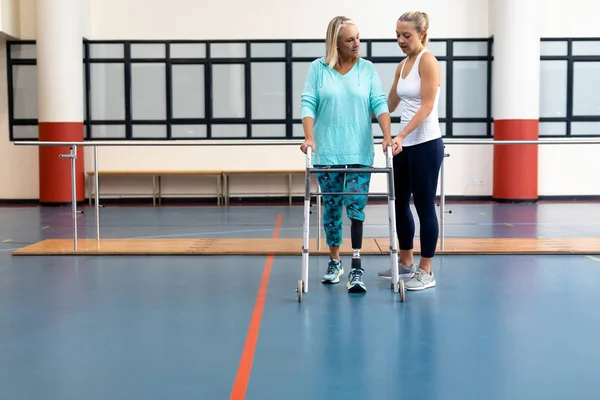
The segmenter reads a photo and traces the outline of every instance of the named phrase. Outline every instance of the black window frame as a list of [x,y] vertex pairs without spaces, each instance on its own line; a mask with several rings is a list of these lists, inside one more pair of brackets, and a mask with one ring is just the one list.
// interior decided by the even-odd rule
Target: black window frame
[[[293,57],[292,46],[296,43],[316,43],[324,45],[324,40],[308,39],[218,40],[84,40],[83,44],[83,56],[86,105],[83,121],[86,128],[85,140],[90,140],[93,127],[99,125],[125,125],[125,138],[92,138],[97,140],[212,140],[212,126],[219,124],[241,124],[246,126],[246,140],[263,140],[252,135],[253,124],[285,124],[285,136],[277,139],[299,139],[293,136],[293,126],[302,122],[294,116],[293,110],[299,106],[299,98],[294,98],[293,87],[293,66],[295,62],[309,62],[318,57]],[[445,56],[437,56],[438,60],[445,61],[446,89],[446,116],[439,119],[446,127],[444,138],[492,138],[493,127],[492,96],[493,37],[485,38],[432,38],[431,42],[445,43],[446,51]],[[166,120],[133,120],[131,113],[132,63],[164,63],[166,77]],[[487,116],[482,118],[453,118],[453,70],[455,61],[487,61]],[[124,63],[124,82],[125,120],[98,120],[91,118],[91,94],[90,71],[92,63]],[[285,119],[252,119],[251,69],[254,62],[277,62],[285,64]],[[245,118],[213,118],[212,67],[217,64],[243,64],[245,69]],[[172,73],[173,65],[204,65],[204,118],[173,118],[172,109],[173,100]],[[600,41],[600,38],[541,38],[542,42],[558,41],[567,42],[567,54],[556,56],[541,55],[540,60],[567,60],[567,93],[565,117],[540,117],[539,122],[566,122],[566,134],[559,137],[571,137],[571,122],[600,122],[600,115],[573,116],[573,71],[575,62],[600,61],[600,55],[574,56],[572,51],[574,41]],[[11,49],[17,45],[35,45],[35,40],[14,40],[7,42],[8,115],[10,141],[33,140],[14,137],[14,126],[37,125],[38,119],[14,119],[14,107],[13,69],[15,65],[36,65],[36,59],[13,59]],[[244,43],[246,51],[246,57],[230,58],[211,58],[211,44]],[[171,48],[172,44],[205,44],[205,56],[200,58],[171,58]],[[161,44],[165,46],[165,58],[131,58],[131,46],[135,44]],[[455,56],[452,49],[456,42],[487,42],[487,54],[478,56]],[[399,63],[403,57],[399,50],[396,56],[372,56],[372,43],[395,43],[396,39],[362,39],[367,50],[363,57],[373,62]],[[123,46],[123,58],[90,58],[90,46],[94,44],[118,44]],[[279,43],[284,45],[285,53],[282,57],[253,57],[251,53],[252,43]],[[166,125],[166,138],[132,138],[132,131],[135,124],[153,125],[152,124]],[[206,126],[206,137],[190,138],[172,138],[172,127],[178,124]],[[453,124],[464,123],[486,123],[486,132],[482,135],[461,136],[453,134]],[[399,123],[399,117],[392,117],[392,123]],[[557,137],[556,135],[540,135],[540,137]],[[220,137],[215,139],[225,141],[229,139]],[[599,135],[586,135],[586,137],[595,137]],[[231,137],[233,141],[240,137]]]

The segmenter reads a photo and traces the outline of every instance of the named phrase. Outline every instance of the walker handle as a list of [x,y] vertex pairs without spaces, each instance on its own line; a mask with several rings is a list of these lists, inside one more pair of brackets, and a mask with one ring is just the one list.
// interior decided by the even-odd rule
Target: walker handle
[[392,158],[393,160],[393,153],[392,146],[390,145],[388,145],[386,149],[386,167],[388,168],[392,167],[393,163]]
[[312,146],[307,146],[306,153],[306,167],[308,168],[312,168]]

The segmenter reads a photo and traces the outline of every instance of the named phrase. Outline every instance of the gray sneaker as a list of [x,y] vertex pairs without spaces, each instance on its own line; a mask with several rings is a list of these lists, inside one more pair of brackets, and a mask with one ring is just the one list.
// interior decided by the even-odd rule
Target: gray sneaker
[[[414,275],[418,267],[414,263],[409,267],[399,262],[398,265],[399,279],[411,279]],[[386,270],[378,272],[379,277],[387,280],[391,280],[391,269],[389,268]]]
[[412,279],[411,279],[405,283],[405,288],[407,291],[410,290],[416,291],[417,290],[422,290],[436,286],[436,282],[432,271],[431,275],[427,273],[422,269],[418,268]]

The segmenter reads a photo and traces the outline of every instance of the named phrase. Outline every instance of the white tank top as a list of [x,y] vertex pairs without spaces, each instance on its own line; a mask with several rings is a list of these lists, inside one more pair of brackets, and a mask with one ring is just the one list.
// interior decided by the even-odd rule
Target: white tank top
[[[427,49],[425,48],[419,53],[411,70],[404,80],[402,77],[405,64],[403,64],[400,73],[396,90],[398,95],[401,99],[400,107],[401,107],[401,131],[409,123],[421,106],[421,78],[418,72],[420,59],[423,54]],[[409,146],[418,144],[441,137],[441,132],[439,124],[438,109],[440,91],[440,87],[438,87],[432,111],[421,124],[403,139],[403,146]]]

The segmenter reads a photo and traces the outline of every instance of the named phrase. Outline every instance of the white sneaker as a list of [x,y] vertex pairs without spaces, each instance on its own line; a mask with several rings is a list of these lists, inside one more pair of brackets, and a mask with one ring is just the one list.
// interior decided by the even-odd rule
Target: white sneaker
[[418,290],[422,290],[436,286],[436,282],[432,271],[431,274],[426,273],[422,268],[418,268],[413,276],[410,280],[405,283],[405,289],[414,291]]
[[[409,267],[399,262],[398,267],[399,279],[411,279],[415,274],[417,267],[414,263]],[[382,278],[387,280],[391,280],[391,269],[389,268],[386,270],[378,272],[378,276]]]

